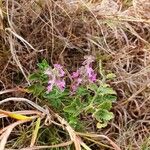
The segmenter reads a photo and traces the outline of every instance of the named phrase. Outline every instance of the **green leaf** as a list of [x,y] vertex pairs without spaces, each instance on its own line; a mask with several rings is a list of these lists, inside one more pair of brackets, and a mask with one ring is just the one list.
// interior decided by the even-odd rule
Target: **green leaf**
[[116,75],[114,73],[110,73],[106,75],[106,79],[112,79],[116,78]]
[[68,96],[68,92],[67,91],[63,91],[63,92],[56,88],[52,88],[54,89],[49,93],[46,93],[46,91],[43,95],[43,97],[47,100],[48,100],[49,103],[53,106],[59,110],[59,108],[61,105],[64,99]]
[[53,106],[57,111],[60,111],[60,109],[62,102],[61,104],[61,99],[48,99],[48,101],[52,107]]
[[64,111],[65,112],[73,114],[76,113],[76,104],[72,104],[68,106],[67,106],[63,109]]
[[111,94],[112,95],[116,95],[116,93],[111,87],[107,87],[103,86],[99,88],[99,94],[102,95],[106,95]]
[[108,101],[115,102],[117,98],[117,96],[115,95],[106,95],[103,97],[104,101]]
[[[93,114],[95,112],[95,108],[94,107],[89,107],[87,106],[87,107],[85,107],[85,112],[86,112],[86,114],[92,113]],[[87,107],[88,107],[88,108]]]
[[39,69],[44,71],[45,70],[49,67],[49,66],[48,62],[44,59],[44,61],[43,59],[41,63],[38,63],[38,65]]
[[95,117],[97,121],[101,122],[104,121],[109,121],[114,118],[114,117],[113,113],[108,111],[109,110],[104,109],[100,109],[96,111],[93,115],[93,117]]
[[53,90],[51,92],[47,93],[46,92],[43,96],[45,97],[43,98],[52,99],[62,99],[66,97],[67,95],[68,97],[68,92],[63,91],[63,92],[58,89],[59,88],[53,87]]
[[30,75],[29,78],[30,81],[36,81],[37,79],[37,82],[40,78],[42,76],[38,73],[34,73]]
[[102,104],[106,102],[106,103],[109,102],[107,103],[111,103],[115,102],[117,97],[114,95],[107,95],[101,96],[103,95],[98,95],[95,99],[93,104],[96,108],[97,107]]
[[67,120],[72,127],[79,130],[80,128],[81,130],[82,125],[78,118],[79,117],[73,116],[71,116],[71,115],[67,117]]
[[68,106],[64,107],[63,111],[64,109],[64,113],[65,112],[72,114],[75,116],[78,116],[82,110],[84,106],[83,105],[80,101],[80,99],[76,99]]
[[28,88],[29,92],[33,93],[34,95],[39,96],[43,91],[44,93],[45,87],[37,83],[37,84],[32,85],[29,87]]
[[89,94],[89,91],[84,87],[79,87],[76,92],[76,95],[83,96]]
[[90,84],[89,86],[88,84],[88,89],[94,92],[96,92],[98,88],[99,87],[95,84]]
[[98,129],[104,128],[109,124],[106,122],[102,123],[98,122],[96,126]]
[[34,73],[29,76],[29,80],[34,82],[36,82],[34,81],[39,82],[43,83],[43,84],[48,82],[48,76],[44,74],[44,72],[43,71],[39,71],[39,72]]
[[94,103],[94,105],[98,105],[102,103],[104,100],[105,102],[104,96],[100,95],[99,95],[95,98]]
[[69,124],[77,124],[78,120],[77,117],[73,116],[70,116],[69,119]]
[[112,108],[112,102],[110,101],[106,101],[102,103],[96,108],[100,109],[104,109],[109,110]]

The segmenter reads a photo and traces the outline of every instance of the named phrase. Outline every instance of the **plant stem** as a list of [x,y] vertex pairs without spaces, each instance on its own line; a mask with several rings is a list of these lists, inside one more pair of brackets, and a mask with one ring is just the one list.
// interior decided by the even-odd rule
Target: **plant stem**
[[84,110],[86,111],[90,109],[91,108],[93,108],[93,104],[95,100],[98,95],[100,87],[99,87],[96,92],[91,101],[89,105],[87,107],[86,106]]

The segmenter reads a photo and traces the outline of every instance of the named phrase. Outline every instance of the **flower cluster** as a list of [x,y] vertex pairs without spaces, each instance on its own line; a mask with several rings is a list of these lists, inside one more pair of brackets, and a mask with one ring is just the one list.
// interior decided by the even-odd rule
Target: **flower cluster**
[[76,71],[72,73],[73,82],[71,87],[73,92],[75,92],[79,86],[79,85],[89,83],[94,83],[96,81],[96,77],[97,75],[94,71],[92,67],[92,62],[94,62],[94,57],[92,56],[85,56],[84,59],[85,57],[85,61],[83,62],[81,67]]
[[[85,61],[83,62],[81,67],[76,71],[72,73],[72,78],[73,82],[71,86],[72,93],[73,92],[75,92],[80,85],[84,85],[88,83],[92,83],[96,82],[96,78],[97,74],[94,71],[92,67],[92,63],[94,62],[94,57],[92,56],[85,56]],[[52,91],[53,87],[55,86],[62,91],[64,91],[65,87],[65,81],[64,79],[65,73],[62,66],[59,64],[54,64],[54,68],[53,69],[49,68],[45,71],[45,74],[48,75],[49,79],[48,83],[47,90],[48,93]]]
[[53,69],[49,68],[45,71],[45,74],[48,75],[49,79],[47,89],[47,93],[51,92],[53,88],[53,86],[55,86],[62,91],[64,91],[65,87],[65,82],[64,77],[65,73],[62,66],[59,64],[54,64],[54,68]]

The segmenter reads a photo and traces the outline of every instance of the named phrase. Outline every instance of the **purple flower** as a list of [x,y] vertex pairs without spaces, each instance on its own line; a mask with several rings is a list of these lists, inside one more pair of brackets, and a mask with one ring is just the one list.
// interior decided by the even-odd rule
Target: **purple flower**
[[74,84],[71,86],[72,92],[71,93],[76,91],[78,87],[76,86],[78,85]]
[[[73,81],[71,85],[71,92],[73,92],[74,93],[80,85],[85,85],[91,83],[96,82],[96,78],[97,74],[95,73],[93,68],[92,67],[92,63],[93,63],[95,58],[94,57],[90,55],[91,56],[84,56],[85,60],[82,64],[82,65],[77,71],[73,72],[71,76]],[[54,86],[61,90],[62,91],[64,91],[66,84],[64,79],[65,73],[63,69],[63,66],[59,64],[54,64],[54,68],[49,68],[44,72],[48,77],[49,79],[47,89],[47,93],[51,92]]]
[[65,83],[64,79],[62,80],[56,80],[55,83],[58,88],[62,91],[64,91],[65,87]]
[[63,69],[63,66],[62,66],[59,64],[54,64],[54,68],[58,71],[58,76],[62,77],[66,74],[65,73]]
[[88,55],[84,56],[85,61],[81,64],[86,65],[90,65],[93,61],[94,63],[95,57],[91,55],[87,56]]
[[65,73],[63,69],[63,68],[64,67],[59,64],[54,64],[54,68],[52,69],[53,68],[49,68],[44,72],[47,76],[48,74],[49,79],[47,89],[47,93],[51,92],[54,86],[55,86],[62,91],[65,89],[65,81],[63,77],[64,77]]
[[59,64],[54,64],[54,67],[57,68],[62,68],[60,69],[64,68]]
[[52,79],[48,81],[47,92],[47,93],[51,92],[55,82],[55,78],[53,77]]
[[94,71],[92,68],[93,67],[86,66],[86,71],[89,77],[89,79],[92,75]]
[[49,68],[43,73],[49,76],[53,75],[52,74],[52,70]]
[[71,86],[72,91],[75,92],[79,86],[79,85],[83,84],[81,85],[85,85],[91,83],[96,82],[96,78],[97,74],[95,73],[93,68],[92,67],[92,62],[94,62],[94,57],[92,56],[85,56],[85,58],[84,56],[85,60],[82,64],[82,65],[77,71],[72,73],[72,76],[73,82]]
[[47,93],[51,92],[53,87],[52,84],[49,84],[47,87]]
[[94,82],[96,82],[96,78],[97,74],[93,73],[93,74],[90,78],[89,76],[89,81]]
[[72,84],[71,88],[73,92],[75,92],[79,86],[81,84],[82,80],[81,78],[77,78],[73,84]]
[[72,78],[77,78],[79,75],[79,70],[77,70],[77,71],[72,73]]
[[96,73],[94,73],[94,69],[93,71],[92,67],[86,66],[85,65],[87,73],[89,81],[91,82],[95,82],[96,80]]

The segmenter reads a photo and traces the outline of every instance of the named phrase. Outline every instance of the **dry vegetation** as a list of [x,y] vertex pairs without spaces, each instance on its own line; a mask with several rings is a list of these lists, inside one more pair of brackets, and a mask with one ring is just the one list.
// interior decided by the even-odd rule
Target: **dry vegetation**
[[[87,132],[103,135],[107,137],[100,136],[98,142],[92,141],[88,142],[87,136],[83,141],[94,150],[99,149],[117,149],[117,145],[122,150],[150,150],[150,1],[148,0],[60,0],[1,0],[0,3],[0,91],[0,100],[10,97],[25,97],[43,106],[46,103],[41,100],[35,99],[22,88],[30,84],[28,80],[27,76],[36,69],[38,62],[45,58],[52,64],[59,62],[70,71],[80,65],[84,55],[91,54],[95,56],[98,60],[102,60],[105,69],[113,71],[117,77],[111,84],[117,92],[119,98],[113,108],[113,112],[115,113],[115,117],[106,128],[97,130],[93,122],[88,121]],[[76,136],[70,140],[76,140],[75,144],[77,149],[79,144],[88,149],[79,138],[80,133],[76,133],[69,128],[64,132],[61,128],[57,129],[57,123],[54,121],[52,126],[47,128],[43,125],[41,130],[42,141],[39,137],[36,142],[32,140],[31,145],[50,145],[62,143],[69,139],[67,132],[72,133]],[[24,147],[28,147],[30,143],[34,126],[32,123],[26,123],[18,126],[13,130],[10,136],[7,140],[6,147],[10,149],[20,149]],[[15,102],[0,104],[0,109],[9,111],[26,110],[34,109],[28,105],[12,100]],[[1,133],[3,128],[15,121],[10,119],[6,118],[0,120]],[[66,150],[73,149],[73,147],[69,147],[72,141],[55,146],[59,149],[58,147],[65,147]],[[63,125],[61,118],[53,112],[49,113]],[[34,114],[33,117],[37,117],[39,112],[33,112],[29,111],[22,114]],[[90,117],[86,119],[90,121]],[[0,139],[4,139],[1,135]],[[108,140],[103,140],[104,137]],[[42,135],[44,132],[46,136]],[[38,109],[36,111],[42,111]],[[117,144],[116,146],[113,142]]]

